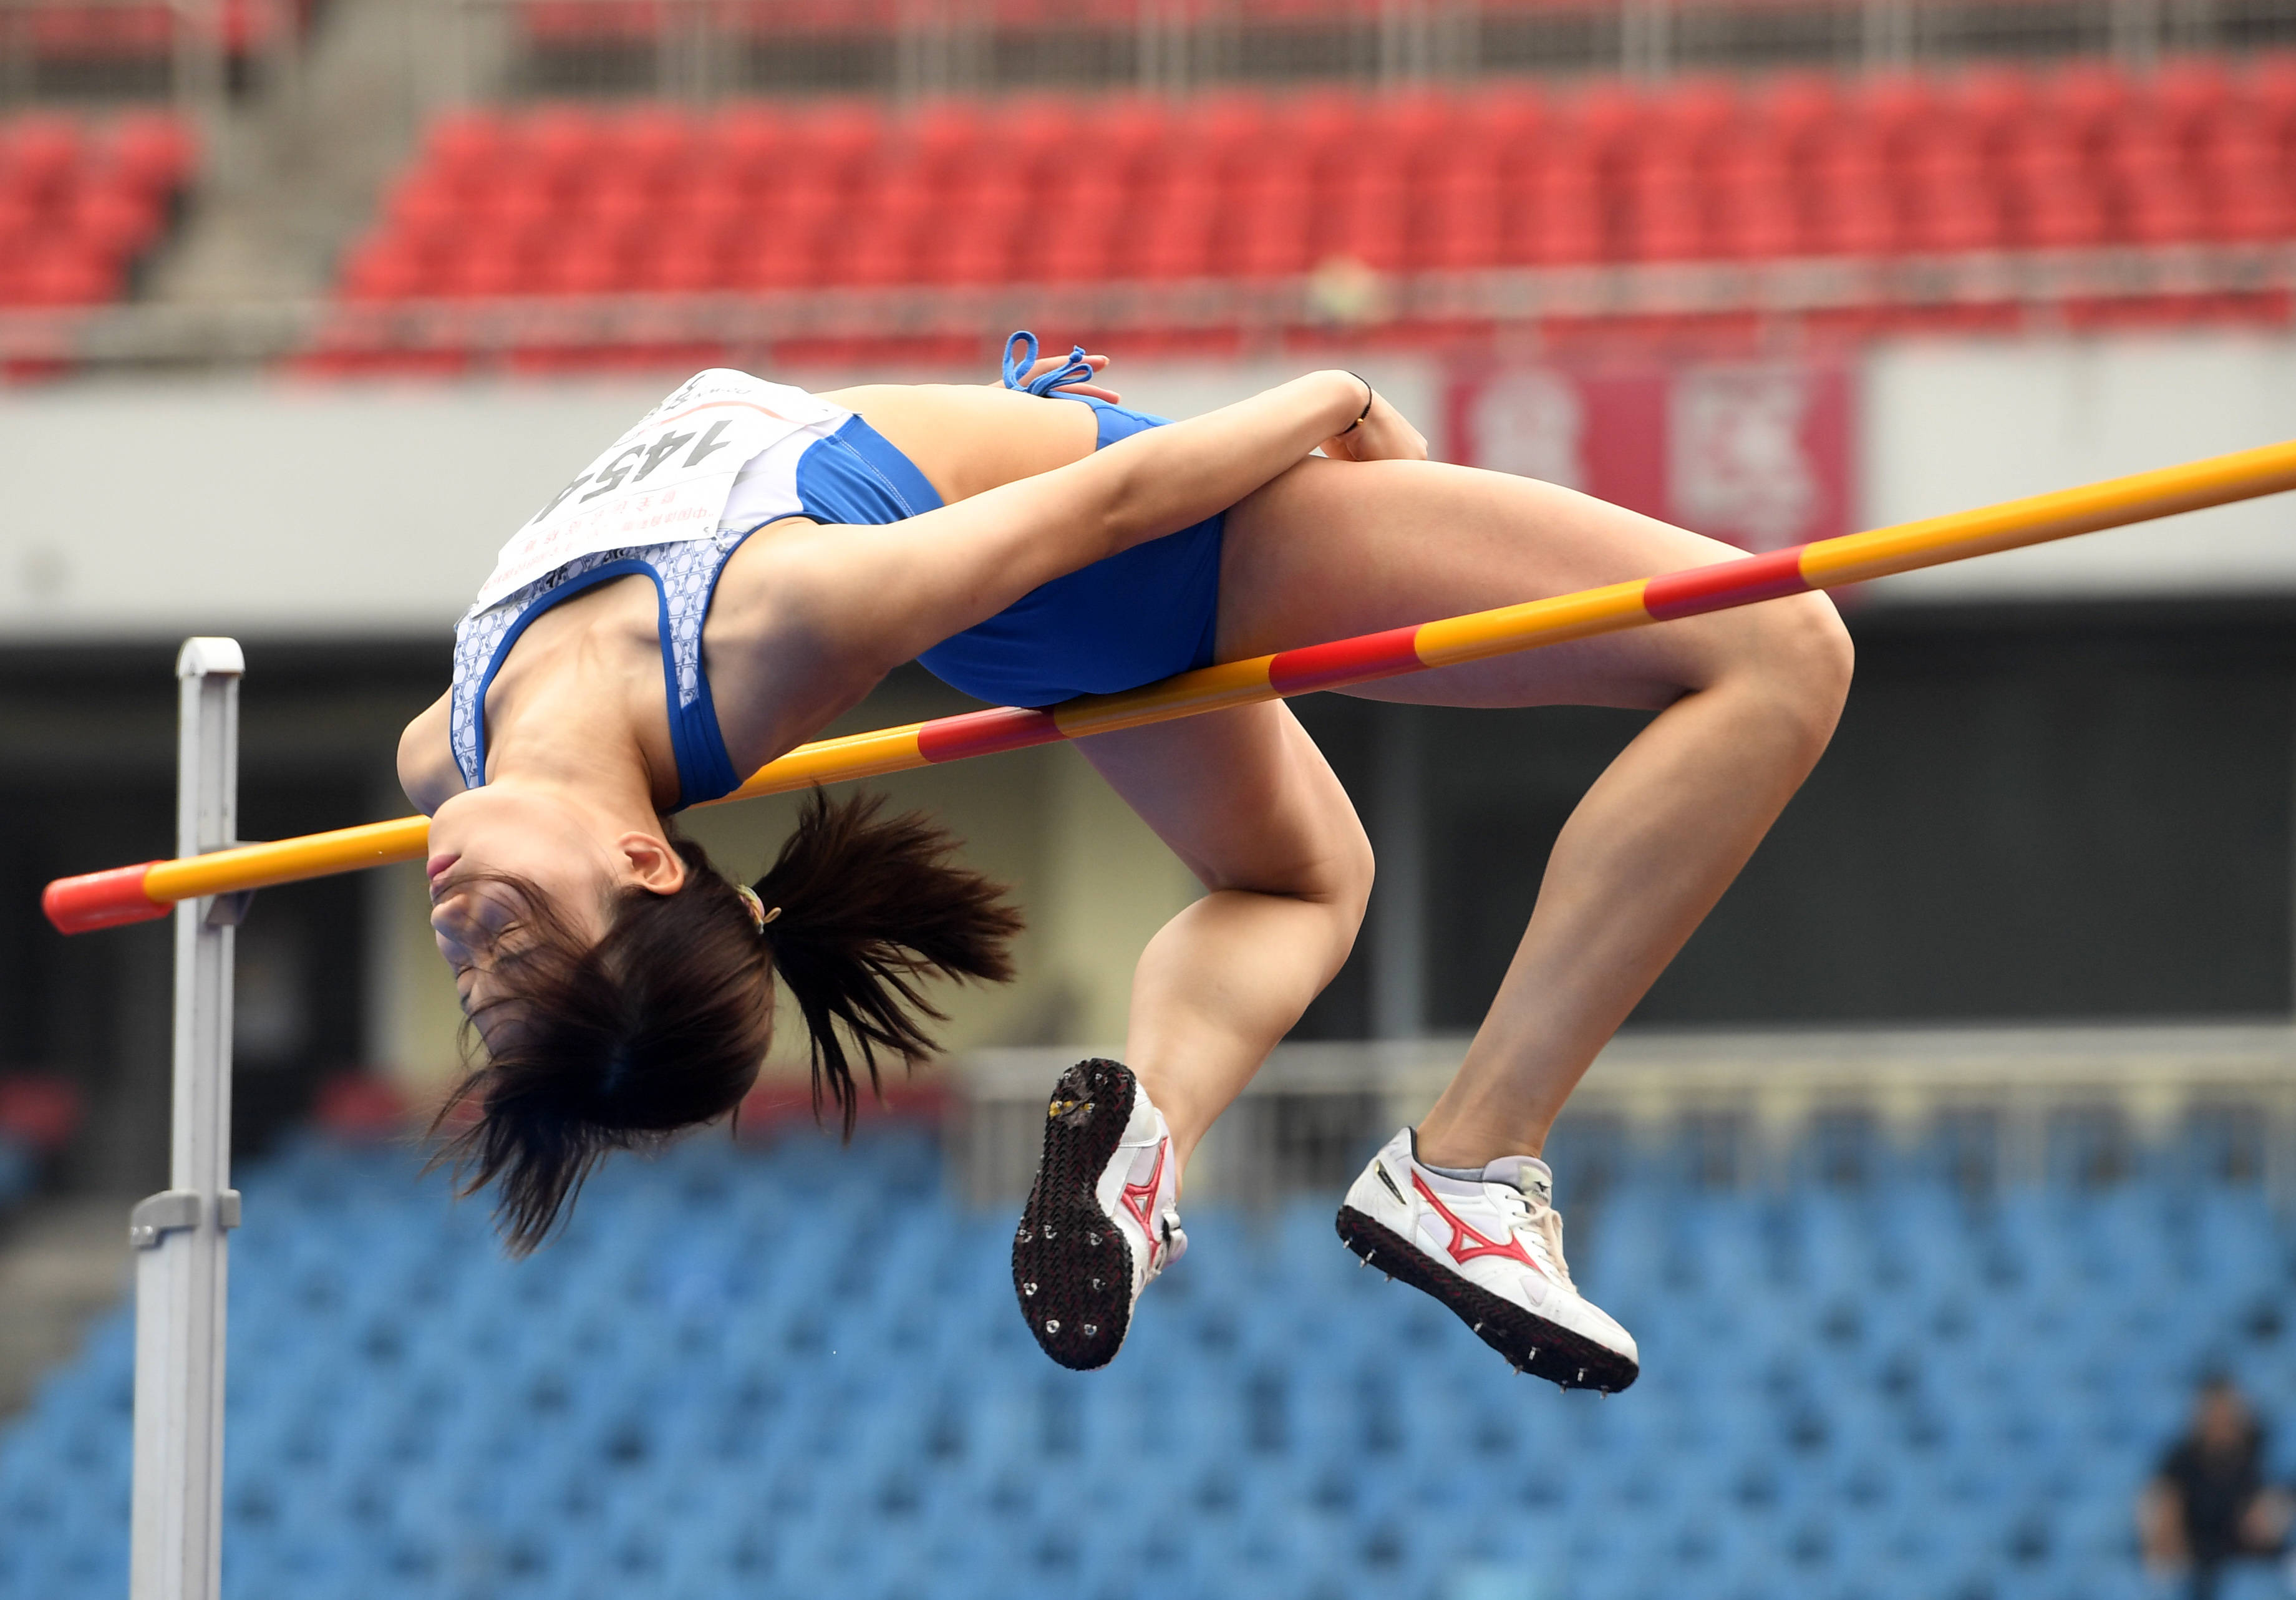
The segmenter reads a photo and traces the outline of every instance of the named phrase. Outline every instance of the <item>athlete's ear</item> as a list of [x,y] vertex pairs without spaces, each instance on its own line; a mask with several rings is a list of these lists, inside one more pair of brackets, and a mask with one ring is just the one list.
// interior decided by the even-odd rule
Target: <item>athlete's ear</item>
[[657,835],[633,830],[619,836],[614,845],[629,867],[636,884],[655,893],[668,895],[678,892],[685,882],[686,865],[683,857]]

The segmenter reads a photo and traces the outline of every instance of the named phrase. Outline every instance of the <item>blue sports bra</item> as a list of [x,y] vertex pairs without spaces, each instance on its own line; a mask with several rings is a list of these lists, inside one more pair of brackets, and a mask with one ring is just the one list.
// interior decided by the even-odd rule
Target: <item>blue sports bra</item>
[[656,588],[669,733],[679,780],[679,808],[721,797],[740,785],[719,727],[702,659],[702,633],[714,591],[727,561],[748,536],[767,522],[795,515],[824,523],[887,524],[940,506],[940,497],[914,464],[857,415],[849,414],[832,433],[805,440],[786,479],[762,472],[763,455],[742,470],[719,526],[710,536],[607,550],[574,559],[488,607],[473,606],[456,627],[449,727],[451,747],[463,782],[473,789],[486,783],[485,694],[523,629],[550,608],[598,584],[637,573],[651,578]]

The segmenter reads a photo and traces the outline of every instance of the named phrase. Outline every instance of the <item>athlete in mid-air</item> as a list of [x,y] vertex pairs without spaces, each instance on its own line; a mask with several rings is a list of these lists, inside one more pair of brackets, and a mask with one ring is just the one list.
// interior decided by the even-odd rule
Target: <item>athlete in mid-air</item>
[[[671,818],[812,736],[907,660],[988,702],[1031,706],[1139,685],[1182,670],[1726,559],[1732,548],[1553,484],[1428,461],[1423,436],[1357,375],[1318,371],[1201,417],[1172,423],[1124,408],[1099,382],[1102,357],[1035,361],[1032,338],[1001,386],[869,386],[818,395],[725,370],[698,374],[620,439],[515,536],[457,634],[453,686],[402,737],[401,781],[430,821],[431,921],[485,1054],[458,1093],[479,1110],[451,1146],[499,1196],[512,1248],[538,1243],[602,1153],[728,1114],[752,1082],[770,1037],[776,972],[805,1013],[818,1086],[852,1112],[853,1060],[930,1053],[926,976],[1004,980],[1017,916],[925,821],[816,799],[778,859],[751,888],[722,877]],[[1654,714],[1579,802],[1554,845],[1528,929],[1456,1078],[1417,1127],[1396,1133],[1347,1193],[1338,1225],[1349,1249],[1447,1304],[1511,1362],[1568,1385],[1618,1390],[1637,1374],[1635,1341],[1571,1284],[1542,1148],[1557,1113],[1593,1058],[1732,880],[1824,748],[1847,689],[1851,652],[1829,601],[1808,595],[1345,690],[1368,698],[1474,708],[1586,703]],[[1374,864],[1349,800],[1292,712],[1269,702],[1081,741],[1079,751],[1201,881],[1205,891],[1149,941],[1136,973],[1125,1060],[1079,1063],[1052,1093],[1042,1167],[1013,1238],[1014,1289],[1031,1333],[1056,1362],[1091,1369],[1117,1354],[1141,1291],[1185,1249],[1177,1203],[1191,1152],[1347,956],[1365,907]]]

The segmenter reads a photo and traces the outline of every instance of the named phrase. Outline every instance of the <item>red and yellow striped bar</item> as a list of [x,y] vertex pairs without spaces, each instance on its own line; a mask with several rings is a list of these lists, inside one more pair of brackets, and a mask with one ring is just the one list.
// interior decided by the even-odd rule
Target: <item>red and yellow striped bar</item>
[[[1084,697],[1046,710],[1001,708],[816,742],[778,758],[717,804],[1128,729],[1210,711],[1458,664],[1854,582],[2296,488],[2296,440],[2069,489],[1606,587],[1207,668],[1119,694]],[[151,862],[59,880],[47,886],[42,905],[53,923],[68,934],[161,916],[179,899],[258,888],[422,857],[429,825],[419,816],[174,861]]]

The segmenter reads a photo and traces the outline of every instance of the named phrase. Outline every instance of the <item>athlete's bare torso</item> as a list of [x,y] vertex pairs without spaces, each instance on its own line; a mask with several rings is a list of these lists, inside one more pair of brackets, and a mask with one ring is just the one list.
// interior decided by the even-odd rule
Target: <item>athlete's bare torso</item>
[[[771,523],[746,539],[725,567],[703,632],[705,666],[729,755],[744,773],[808,738],[861,698],[910,652],[872,648],[872,632],[908,642],[898,626],[872,630],[865,606],[818,602],[838,589],[838,532],[798,517]],[[489,687],[487,703],[489,762],[516,757],[522,728],[549,725],[557,695],[622,694],[656,784],[656,803],[664,811],[676,803],[676,784],[660,677],[657,600],[650,579],[635,575],[603,584],[545,611],[521,636]],[[1097,419],[1090,406],[998,388],[971,385],[867,385],[823,394],[822,398],[856,413],[916,465],[947,504],[1086,458],[1095,451]],[[443,696],[407,726],[399,747],[399,776],[411,800],[426,813],[465,787],[449,749],[447,698]]]

